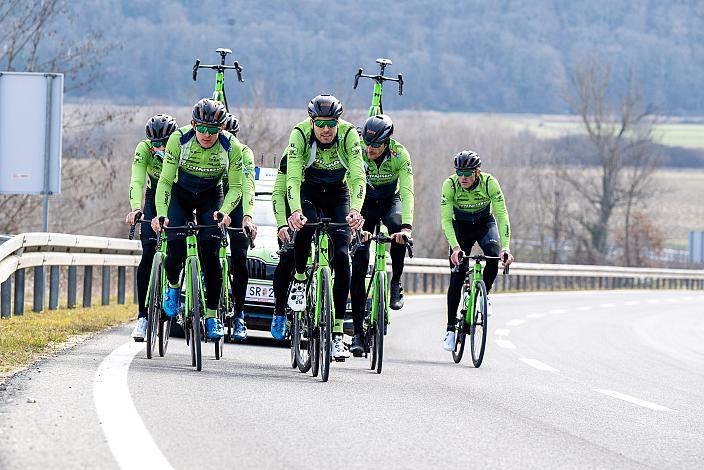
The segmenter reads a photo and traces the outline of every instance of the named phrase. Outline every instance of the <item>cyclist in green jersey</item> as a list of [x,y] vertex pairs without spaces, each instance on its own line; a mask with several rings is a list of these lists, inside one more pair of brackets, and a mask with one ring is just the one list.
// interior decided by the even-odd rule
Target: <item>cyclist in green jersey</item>
[[[363,154],[367,183],[367,190],[361,213],[364,218],[365,241],[378,222],[382,221],[389,231],[393,240],[390,250],[392,262],[392,273],[390,285],[390,308],[397,310],[404,306],[400,281],[404,266],[405,248],[405,239],[411,238],[414,205],[413,174],[410,155],[402,145],[392,138],[394,127],[392,120],[387,115],[381,114],[367,118],[361,133],[367,150]],[[362,354],[364,350],[363,325],[366,296],[365,280],[370,257],[369,244],[365,243],[356,251],[352,264],[351,294],[354,334],[351,350],[352,354]]]
[[[129,195],[131,210],[127,215],[125,220],[127,224],[133,225],[137,222],[136,217],[138,213],[142,213],[145,220],[151,220],[156,214],[154,198],[158,179],[161,171],[166,142],[169,137],[178,127],[175,119],[169,115],[157,114],[149,119],[146,125],[146,139],[142,140],[136,147],[132,167]],[[135,341],[140,342],[144,340],[147,327],[147,316],[146,297],[148,288],[151,266],[156,247],[156,235],[148,226],[141,226],[140,231],[140,239],[142,247],[142,256],[137,271],[138,315],[137,323],[131,335]],[[146,182],[146,191],[143,190]],[[144,205],[142,197],[144,192]]]
[[[300,231],[295,240],[295,272],[288,303],[293,311],[305,310],[305,270],[315,230],[305,227],[306,221],[317,222],[318,209],[335,223],[347,222],[352,230],[362,229],[364,220],[360,213],[364,201],[366,181],[358,132],[353,125],[341,119],[343,108],[339,100],[331,95],[318,95],[310,101],[308,108],[309,118],[297,124],[291,133],[287,151],[287,198],[292,213],[288,220],[289,228]],[[333,355],[336,359],[349,357],[342,340],[344,316],[350,284],[350,272],[348,246],[351,238],[350,229],[338,229],[329,233],[334,252],[330,264],[334,274],[333,291],[333,304],[335,312],[335,320],[333,328]]]
[[[450,267],[458,265],[465,252],[469,253],[476,241],[486,256],[500,257],[506,266],[511,264],[513,257],[509,251],[510,241],[510,223],[503,194],[496,178],[489,174],[480,172],[481,159],[474,151],[462,151],[454,157],[455,174],[445,180],[442,187],[441,205],[441,219],[442,229],[450,248]],[[453,351],[455,346],[455,320],[467,267],[466,263],[460,271],[451,273],[447,297],[447,329],[443,342],[443,348],[447,351]],[[483,274],[483,280],[489,293],[498,272],[498,259],[488,259]],[[492,310],[491,302],[487,296],[489,315]]]
[[[286,333],[286,295],[294,273],[294,254],[293,250],[288,249],[280,253],[279,260],[273,275],[273,286],[275,301],[275,309],[270,329],[272,336],[277,340],[284,340]],[[279,247],[290,240],[289,231],[287,220],[291,213],[286,196],[287,157],[285,152],[280,161],[271,197],[273,210],[277,225],[278,232],[277,234]]]
[[[164,217],[164,225],[182,226],[192,220],[195,210],[198,223],[214,227],[202,230],[198,234],[200,257],[205,279],[206,310],[205,315],[206,335],[211,339],[218,339],[223,336],[223,324],[217,316],[217,309],[222,283],[222,273],[219,263],[220,231],[216,225],[227,226],[231,223],[229,215],[242,201],[243,189],[243,156],[245,147],[231,134],[223,129],[227,114],[223,103],[210,99],[201,99],[193,108],[191,125],[179,129],[172,134],[167,143],[163,168],[158,182],[155,200],[157,215],[152,221],[152,226],[156,232],[160,229],[159,217]],[[169,286],[164,299],[164,312],[172,318],[178,314],[180,301],[179,275],[186,257],[185,232],[176,231],[168,233],[167,255],[164,264]],[[228,194],[223,198],[222,178],[226,172],[228,176]]]
[[[244,318],[244,308],[248,278],[247,261],[248,239],[245,234],[237,232],[229,232],[230,243],[231,263],[232,268],[230,270],[234,309],[234,319],[232,337],[237,340],[244,340],[247,336],[247,330]],[[255,192],[254,173],[254,162],[253,153],[249,147],[243,146],[243,192],[241,202],[230,214],[232,226],[245,228],[251,235],[253,239],[256,238],[257,228],[252,219]],[[233,115],[228,113],[225,123],[224,129],[236,137],[239,130],[239,120]],[[227,195],[227,175],[225,174],[223,180],[224,194]]]

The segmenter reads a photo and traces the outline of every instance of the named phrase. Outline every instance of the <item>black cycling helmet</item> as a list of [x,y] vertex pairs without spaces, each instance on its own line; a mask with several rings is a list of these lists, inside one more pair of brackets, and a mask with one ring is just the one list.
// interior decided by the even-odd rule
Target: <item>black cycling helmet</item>
[[226,118],[225,123],[224,129],[229,132],[236,136],[240,129],[239,126],[239,122],[237,118],[232,114],[228,113]]
[[454,165],[456,170],[474,170],[480,168],[481,164],[481,160],[479,156],[476,152],[470,151],[462,151],[454,157]]
[[209,98],[205,98],[197,102],[192,111],[192,117],[195,122],[201,124],[207,124],[220,126],[225,122],[227,115],[227,111],[225,107],[221,102]]
[[383,114],[370,117],[365,122],[362,133],[362,137],[366,145],[387,143],[393,134],[394,126],[390,117]]
[[327,94],[321,94],[311,100],[308,106],[308,112],[310,117],[314,119],[320,117],[331,117],[337,119],[343,114],[343,108],[341,102],[334,96]]
[[167,140],[171,133],[175,131],[178,127],[176,120],[172,116],[163,114],[157,114],[149,119],[146,124],[146,135],[149,140],[156,141],[163,141]]

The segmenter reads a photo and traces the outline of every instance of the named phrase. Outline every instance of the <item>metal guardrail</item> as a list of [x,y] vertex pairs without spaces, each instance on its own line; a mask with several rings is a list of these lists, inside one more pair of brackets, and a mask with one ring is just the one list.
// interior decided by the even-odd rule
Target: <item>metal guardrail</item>
[[[93,267],[102,267],[102,291],[101,300],[103,305],[110,304],[110,289],[112,282],[112,267],[117,267],[117,299],[120,304],[125,304],[125,290],[127,275],[127,268],[132,267],[133,291],[136,300],[136,278],[134,271],[140,260],[141,247],[139,242],[123,239],[41,232],[20,234],[5,240],[0,245],[0,312],[2,317],[24,314],[25,300],[25,270],[32,268],[34,274],[33,285],[33,311],[42,311],[45,306],[46,283],[45,268],[49,266],[49,309],[57,309],[59,304],[59,286],[62,266],[67,268],[67,304],[70,309],[76,306],[77,281],[78,266],[83,267],[83,307],[91,306],[93,271]],[[14,297],[12,290],[14,283]]]
[[[132,268],[133,292],[136,303],[136,268],[140,261],[141,247],[140,242],[123,239],[41,232],[22,234],[0,240],[0,304],[2,317],[23,314],[25,303],[25,270],[32,268],[34,273],[33,311],[42,311],[45,307],[46,280],[45,268],[50,267],[48,309],[57,309],[59,304],[60,268],[67,267],[67,304],[70,309],[76,306],[78,267],[83,267],[83,307],[91,306],[93,269],[100,266],[102,279],[102,305],[109,305],[113,268],[117,266],[117,302],[124,305],[127,268]],[[572,289],[615,289],[619,288],[678,289],[704,289],[704,270],[665,269],[604,266],[521,263],[512,264],[510,276],[499,276],[494,285],[494,291],[530,291]],[[409,293],[446,293],[450,274],[448,259],[413,258],[407,259],[404,271],[404,289]]]

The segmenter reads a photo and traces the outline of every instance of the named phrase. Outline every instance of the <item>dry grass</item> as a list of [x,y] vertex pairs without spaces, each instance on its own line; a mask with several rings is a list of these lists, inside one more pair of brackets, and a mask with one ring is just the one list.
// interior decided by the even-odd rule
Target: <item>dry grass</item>
[[17,316],[7,319],[0,320],[0,378],[31,363],[41,356],[51,351],[61,344],[77,336],[98,332],[110,327],[122,324],[135,318],[135,309],[133,305],[111,305],[88,308],[70,309],[63,309],[38,313],[27,313],[22,316]]

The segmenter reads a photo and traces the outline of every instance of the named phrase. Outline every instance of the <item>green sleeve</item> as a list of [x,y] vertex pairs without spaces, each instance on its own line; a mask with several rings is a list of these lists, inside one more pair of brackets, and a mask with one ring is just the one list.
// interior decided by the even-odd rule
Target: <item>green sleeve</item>
[[243,146],[242,153],[243,167],[245,171],[243,185],[242,206],[243,204],[243,215],[252,217],[255,197],[255,182],[254,178],[255,174],[253,152],[248,146]]
[[279,169],[275,181],[271,196],[273,209],[274,214],[278,228],[280,228],[287,225],[286,206],[286,185],[287,175]]
[[488,192],[491,199],[492,210],[496,216],[499,232],[501,244],[503,250],[509,250],[510,244],[510,224],[508,212],[506,206],[504,197],[499,184],[495,178],[491,177],[488,183]]
[[402,204],[402,225],[406,225],[412,228],[414,211],[414,192],[413,173],[411,161],[409,153],[404,149],[402,154],[401,163],[399,170],[399,188]]
[[148,163],[148,159],[151,157],[150,152],[145,142],[140,142],[135,149],[134,159],[132,165],[130,184],[130,190],[129,195],[131,210],[135,210],[142,207],[142,201],[143,191]]
[[244,146],[241,147],[231,140],[231,147],[228,155],[229,161],[229,165],[227,183],[228,187],[227,194],[219,211],[229,215],[237,206],[242,200],[244,182],[243,181],[243,150]]
[[174,132],[170,137],[166,146],[163,164],[156,190],[155,201],[156,209],[158,217],[167,217],[172,187],[177,175],[179,161],[181,149],[180,142],[180,132]]
[[453,203],[454,199],[454,189],[451,178],[444,181],[442,188],[441,204],[441,224],[443,232],[449,244],[452,249],[459,246],[456,236],[453,224],[454,214],[454,207]]
[[349,185],[350,199],[350,209],[355,209],[361,212],[365,197],[366,187],[366,173],[364,167],[361,148],[358,134],[355,128],[351,127],[344,137],[344,141],[345,154],[348,160],[347,184]]
[[286,181],[287,189],[286,193],[288,200],[291,212],[294,212],[301,209],[300,196],[300,189],[303,179],[303,172],[306,164],[305,160],[306,143],[302,134],[298,129],[294,128],[291,133],[288,146],[286,151],[287,161],[287,176]]

